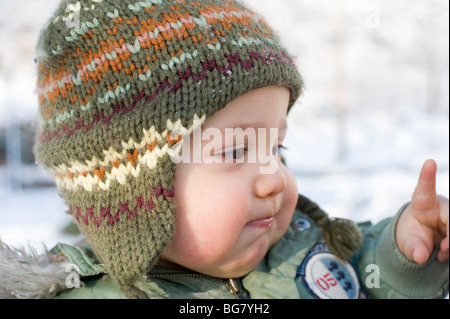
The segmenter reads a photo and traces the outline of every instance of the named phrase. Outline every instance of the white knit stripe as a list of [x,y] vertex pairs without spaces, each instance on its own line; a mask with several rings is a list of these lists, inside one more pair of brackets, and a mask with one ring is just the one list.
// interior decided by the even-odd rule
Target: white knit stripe
[[[102,160],[95,157],[89,160],[85,160],[85,165],[76,160],[68,165],[62,164],[49,170],[55,175],[55,181],[59,189],[76,190],[81,187],[87,191],[92,191],[98,187],[102,190],[108,190],[112,181],[116,180],[120,184],[124,185],[128,176],[131,175],[137,178],[139,175],[143,166],[153,169],[158,163],[158,159],[168,154],[171,156],[177,156],[180,149],[179,145],[184,141],[182,139],[174,145],[170,145],[167,141],[161,148],[157,145],[151,150],[146,147],[155,142],[166,141],[166,136],[174,132],[186,132],[190,134],[200,125],[204,123],[207,115],[203,115],[200,119],[196,114],[193,120],[193,124],[188,128],[183,127],[180,119],[174,123],[169,119],[167,121],[166,130],[161,133],[157,132],[154,126],[147,130],[143,129],[144,137],[139,143],[132,139],[121,142],[123,148],[122,152],[117,152],[112,146],[107,150],[103,150],[104,156]],[[95,174],[94,170],[112,165],[115,162],[119,162],[116,168],[115,164],[110,171],[105,172],[101,179]],[[130,150],[137,150],[137,155],[132,164],[128,159],[127,152]],[[146,149],[142,156],[140,150]]]

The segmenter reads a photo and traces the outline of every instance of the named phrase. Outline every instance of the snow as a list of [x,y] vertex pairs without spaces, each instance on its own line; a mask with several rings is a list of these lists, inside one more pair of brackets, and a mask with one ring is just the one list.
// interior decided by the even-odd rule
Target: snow
[[[430,157],[438,163],[437,189],[440,194],[449,197],[449,56],[448,1],[402,0],[332,0],[276,0],[246,0],[255,10],[262,13],[278,32],[289,51],[294,53],[306,85],[305,94],[291,111],[288,118],[289,132],[285,142],[287,163],[296,177],[299,191],[317,202],[331,215],[375,222],[392,215],[409,199],[414,189],[422,163]],[[37,109],[34,88],[34,44],[40,27],[56,4],[57,0],[0,0],[3,13],[0,17],[0,37],[3,44],[0,48],[0,126],[5,125],[14,118],[33,121]],[[59,241],[76,243],[81,237],[65,234],[61,231],[70,221],[64,202],[53,187],[38,189],[11,189],[4,181],[8,173],[0,165],[0,239],[14,246],[31,245],[39,249],[43,241],[50,248]]]
[[0,190],[0,201],[2,202],[1,215],[2,222],[0,228],[0,238],[6,243],[15,247],[33,247],[40,251],[44,251],[44,245],[49,249],[59,242],[74,243],[78,242],[81,238],[77,235],[64,234],[63,230],[71,221],[70,216],[64,213],[67,209],[62,198],[58,196],[57,191],[53,188],[40,188],[42,189],[24,190],[12,193],[10,191]]

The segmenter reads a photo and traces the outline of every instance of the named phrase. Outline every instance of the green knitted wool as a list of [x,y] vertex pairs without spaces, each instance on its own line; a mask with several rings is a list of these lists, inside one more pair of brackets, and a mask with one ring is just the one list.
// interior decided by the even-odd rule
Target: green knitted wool
[[271,85],[282,85],[291,89],[291,107],[301,93],[302,81],[295,65],[263,18],[243,6],[240,2],[229,0],[150,0],[130,1],[108,0],[63,0],[42,31],[37,46],[37,64],[38,70],[37,91],[40,105],[41,125],[36,139],[35,152],[37,159],[54,177],[59,190],[79,228],[86,236],[108,273],[128,297],[146,297],[133,284],[149,272],[173,236],[175,223],[174,180],[175,164],[170,160],[179,141],[169,134],[176,129],[192,129],[194,119],[205,119],[239,96],[255,89]]

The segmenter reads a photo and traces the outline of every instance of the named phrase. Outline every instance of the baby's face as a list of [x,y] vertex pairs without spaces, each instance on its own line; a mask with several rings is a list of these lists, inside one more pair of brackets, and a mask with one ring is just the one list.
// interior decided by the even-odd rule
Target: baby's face
[[[278,152],[286,133],[286,116],[289,100],[289,89],[282,87],[272,86],[252,91],[234,100],[223,109],[206,120],[201,131],[214,130],[216,139],[202,140],[202,161],[198,163],[178,163],[175,175],[175,201],[177,209],[175,235],[164,256],[164,260],[210,276],[233,278],[245,275],[257,266],[266,254],[269,248],[281,238],[287,230],[297,202],[297,190],[294,177],[281,162]],[[240,134],[236,128],[242,128],[242,131],[256,134]]]

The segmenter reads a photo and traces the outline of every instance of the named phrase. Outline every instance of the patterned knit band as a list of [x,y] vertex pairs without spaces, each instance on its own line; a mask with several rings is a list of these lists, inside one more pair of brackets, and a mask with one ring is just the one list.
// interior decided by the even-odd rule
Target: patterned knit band
[[150,271],[172,237],[175,223],[174,186],[175,165],[171,160],[172,146],[180,141],[171,139],[170,131],[177,129],[192,130],[194,119],[204,120],[237,97],[254,89],[270,85],[283,85],[291,90],[291,107],[300,94],[302,83],[297,69],[269,27],[260,16],[231,0],[151,0],[131,1],[109,0],[63,0],[41,34],[37,49],[38,78],[37,87],[42,122],[35,146],[35,153],[41,164],[53,174],[59,190],[69,206],[69,211],[116,283],[130,297],[141,297],[133,287],[134,282]]

